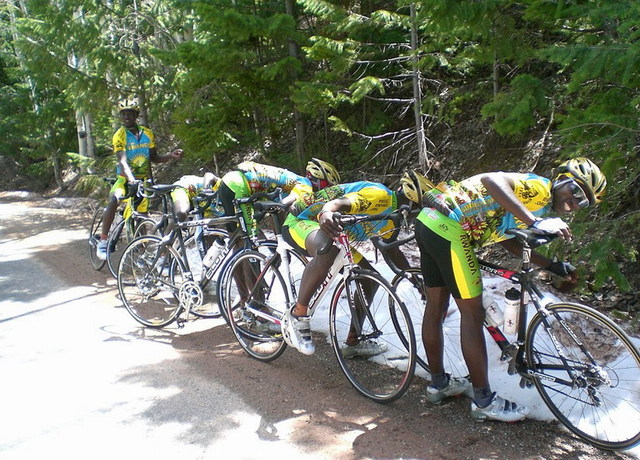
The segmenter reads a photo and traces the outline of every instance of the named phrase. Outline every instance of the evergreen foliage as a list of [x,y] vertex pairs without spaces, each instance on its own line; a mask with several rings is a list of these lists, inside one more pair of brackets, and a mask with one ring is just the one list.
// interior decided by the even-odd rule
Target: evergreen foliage
[[[317,155],[337,165],[347,180],[376,179],[395,185],[404,168],[419,165],[418,133],[424,129],[428,162],[424,171],[434,180],[475,174],[490,157],[493,166],[536,164],[544,176],[563,159],[584,154],[601,165],[609,180],[608,194],[599,209],[575,220],[575,232],[585,242],[576,258],[589,261],[588,279],[596,288],[611,281],[623,289],[630,287],[623,275],[625,264],[636,264],[640,179],[638,106],[640,102],[640,3],[617,0],[604,2],[529,0],[300,0],[295,1],[255,0],[53,0],[9,0],[0,4],[0,155],[11,159],[26,173],[50,186],[57,171],[79,158],[65,154],[78,151],[79,118],[87,114],[97,157],[88,161],[107,175],[111,173],[111,136],[117,124],[114,107],[121,97],[137,95],[142,103],[142,122],[155,130],[161,152],[180,143],[191,162],[212,164],[221,173],[246,156],[298,170],[303,159]],[[477,155],[467,164],[451,164],[454,153],[462,148]],[[293,142],[302,147],[303,158],[295,157]]]

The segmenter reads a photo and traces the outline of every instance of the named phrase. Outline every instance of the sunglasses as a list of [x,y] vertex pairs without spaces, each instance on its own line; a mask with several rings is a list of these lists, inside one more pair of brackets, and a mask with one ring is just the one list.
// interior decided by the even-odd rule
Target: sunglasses
[[584,208],[589,206],[590,202],[584,191],[575,181],[571,180],[568,185],[573,196],[576,201],[577,201],[580,208]]
[[307,175],[315,189],[317,190],[321,190],[329,186],[330,185],[329,181],[328,181],[324,179],[320,179]]

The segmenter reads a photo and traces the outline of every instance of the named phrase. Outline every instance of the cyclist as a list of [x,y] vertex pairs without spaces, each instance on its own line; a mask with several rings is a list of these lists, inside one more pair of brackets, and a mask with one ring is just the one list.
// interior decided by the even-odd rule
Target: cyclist
[[[284,336],[287,342],[303,354],[310,355],[315,352],[309,325],[308,306],[314,293],[324,281],[339,251],[338,247],[330,243],[343,229],[333,219],[335,213],[374,215],[387,214],[397,209],[401,204],[408,203],[411,192],[402,186],[396,193],[380,183],[360,181],[325,188],[321,191],[297,200],[292,206],[293,210],[287,217],[283,226],[283,236],[289,244],[307,253],[312,259],[304,269],[297,301],[293,308],[285,314],[283,326]],[[390,219],[372,222],[365,222],[346,228],[350,241],[363,241],[376,234],[380,234],[385,238],[393,238],[394,224]],[[373,356],[387,351],[384,346],[374,341],[358,341],[355,332],[350,333],[342,352],[344,357],[351,358],[357,356]],[[408,263],[399,249],[395,249],[390,255],[399,267],[408,268]],[[370,263],[353,247],[352,252],[355,262],[366,268],[373,269]]]
[[[560,164],[553,181],[531,173],[526,174],[497,172],[477,175],[460,182],[443,183],[426,193],[423,198],[424,207],[416,219],[416,237],[421,256],[421,267],[426,286],[427,303],[424,314],[422,336],[431,373],[431,382],[426,391],[428,401],[437,404],[447,397],[462,394],[473,388],[471,417],[481,420],[487,419],[512,422],[524,419],[530,410],[526,407],[504,399],[491,391],[488,379],[488,368],[483,326],[485,314],[482,304],[482,278],[474,249],[493,243],[500,243],[513,254],[521,255],[521,245],[505,233],[507,229],[533,227],[547,233],[557,234],[565,240],[571,239],[571,231],[565,222],[557,217],[543,218],[549,211],[564,214],[598,203],[604,194],[606,179],[597,166],[587,158],[575,158]],[[461,313],[460,336],[464,359],[469,369],[471,382],[467,379],[450,377],[443,366],[443,338],[442,325],[452,295]],[[566,262],[554,262],[540,254],[533,252],[532,262],[557,275],[570,277],[573,287],[577,280],[574,267]]]
[[[97,257],[105,261],[107,257],[107,245],[108,233],[114,219],[119,201],[127,194],[128,186],[138,180],[145,180],[151,174],[150,162],[162,163],[181,158],[183,153],[181,149],[177,149],[166,155],[162,156],[157,153],[153,132],[148,128],[138,125],[139,108],[137,98],[123,100],[119,104],[119,115],[122,125],[116,132],[113,137],[114,152],[117,157],[117,168],[116,173],[118,177],[111,189],[104,215],[103,220],[100,240],[97,245]],[[146,212],[148,203],[146,199],[136,208],[141,212]]]
[[[340,179],[339,174],[333,165],[313,157],[306,166],[306,177],[298,175],[286,169],[249,161],[238,164],[235,170],[224,175],[220,181],[218,191],[226,216],[235,214],[233,199],[247,197],[258,192],[270,192],[279,187],[284,192],[283,203],[290,204],[300,197],[310,194],[327,186],[338,183]],[[258,231],[253,218],[253,208],[248,205],[241,205],[243,216],[248,228],[253,235]],[[236,225],[231,224],[230,231],[234,229]]]
[[194,205],[193,200],[203,189],[215,188],[220,178],[211,172],[207,172],[203,176],[189,175],[182,176],[178,181],[174,182],[175,185],[179,185],[180,187],[171,192],[173,204],[177,219],[182,222],[186,220],[189,212],[193,209]]

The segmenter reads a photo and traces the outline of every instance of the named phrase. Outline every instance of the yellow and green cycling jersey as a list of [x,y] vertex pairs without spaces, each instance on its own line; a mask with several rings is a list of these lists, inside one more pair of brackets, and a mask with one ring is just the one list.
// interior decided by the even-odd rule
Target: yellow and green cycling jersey
[[[330,201],[339,198],[346,198],[350,204],[350,209],[345,214],[373,215],[388,214],[397,209],[397,197],[395,193],[382,184],[364,181],[342,184],[328,187],[313,194],[300,197],[292,206],[293,211],[287,218],[284,224],[292,226],[296,221],[312,221],[317,223],[317,217],[323,206]],[[364,222],[354,225],[347,226],[345,230],[351,241],[364,241],[374,235],[381,234],[386,235],[396,227],[391,220],[382,220],[380,221]],[[308,235],[298,235],[298,240]]]
[[[114,152],[125,151],[127,162],[136,179],[146,179],[149,173],[150,157],[150,149],[155,148],[155,140],[152,131],[148,128],[142,126],[138,126],[138,133],[135,134],[122,125],[116,132],[113,137],[113,144]],[[119,175],[123,175],[119,163],[116,172]]]
[[237,165],[237,170],[243,173],[245,187],[248,187],[249,194],[260,192],[271,192],[278,188],[282,189],[284,199],[288,194],[293,194],[297,198],[312,193],[312,186],[309,179],[294,173],[286,169],[254,162],[250,161],[246,161]]
[[[435,209],[450,219],[458,223],[467,235],[473,247],[479,247],[512,238],[505,231],[512,228],[526,228],[527,225],[522,222],[511,213],[506,211],[488,192],[480,180],[481,175],[477,175],[460,182],[441,183],[435,188],[425,194],[425,200],[429,206],[421,211],[417,218],[436,232],[446,233],[445,225],[428,225],[438,217],[430,209]],[[514,183],[514,193],[519,201],[536,216],[542,216],[550,211],[552,203],[552,183],[549,179],[530,173],[506,173]]]

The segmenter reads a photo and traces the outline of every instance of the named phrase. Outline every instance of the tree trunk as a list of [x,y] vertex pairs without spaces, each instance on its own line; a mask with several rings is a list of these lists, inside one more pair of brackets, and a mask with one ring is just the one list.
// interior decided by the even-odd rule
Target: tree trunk
[[411,34],[412,66],[413,94],[414,102],[414,113],[416,129],[416,135],[419,163],[422,171],[427,171],[429,164],[426,148],[423,119],[421,109],[421,101],[422,99],[420,81],[420,72],[418,64],[418,42],[415,3],[410,4],[411,26]]
[[[299,170],[303,170],[305,164],[304,151],[304,142],[305,140],[304,125],[302,114],[298,111],[294,103],[293,111],[295,126],[295,152]],[[286,0],[286,11],[294,20],[297,25],[297,16],[295,6],[295,0]],[[299,60],[299,48],[297,43],[293,40],[289,40],[289,56]],[[292,82],[295,82],[297,76],[294,71],[291,76]]]

